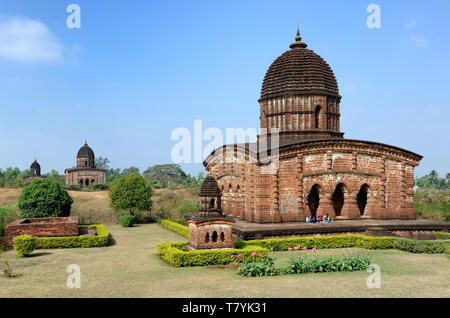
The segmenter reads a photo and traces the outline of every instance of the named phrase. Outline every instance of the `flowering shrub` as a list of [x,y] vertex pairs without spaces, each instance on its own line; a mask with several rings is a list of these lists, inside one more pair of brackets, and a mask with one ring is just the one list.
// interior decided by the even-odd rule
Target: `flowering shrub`
[[253,258],[251,260],[245,261],[242,265],[238,270],[238,274],[242,276],[250,277],[269,276],[274,276],[279,273],[279,269],[276,268],[274,264],[274,259],[268,256],[262,257],[255,257],[253,254],[257,255],[254,251],[252,254]]
[[[371,264],[370,258],[367,256],[362,257],[357,255],[346,255],[342,258],[335,258],[331,256],[320,259],[319,257],[309,258],[306,253],[301,253],[295,257],[291,256],[289,260],[289,265],[281,271],[285,274],[312,273],[323,272],[354,271],[365,270]],[[330,255],[333,254],[331,250]]]

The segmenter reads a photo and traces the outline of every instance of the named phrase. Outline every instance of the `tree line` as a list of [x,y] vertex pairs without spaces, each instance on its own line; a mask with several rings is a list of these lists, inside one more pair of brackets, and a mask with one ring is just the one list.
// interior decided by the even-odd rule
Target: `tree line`
[[444,178],[440,178],[438,173],[434,170],[432,170],[429,174],[415,180],[415,185],[420,188],[434,189],[441,190],[450,189],[450,173],[447,173],[445,177]]
[[[110,160],[105,157],[99,157],[95,159],[96,167],[107,171],[106,183],[109,185],[115,179],[121,176],[137,173],[143,176],[146,181],[154,188],[168,188],[193,187],[201,185],[205,177],[205,173],[201,172],[195,177],[187,173],[177,164],[166,164],[150,166],[140,174],[139,168],[133,166],[123,169],[110,167]],[[16,188],[24,186],[24,179],[30,175],[29,169],[21,170],[18,168],[9,167],[4,170],[0,169],[0,187]],[[58,181],[61,185],[65,185],[65,176],[60,174],[53,168],[50,172],[42,175],[48,178]]]

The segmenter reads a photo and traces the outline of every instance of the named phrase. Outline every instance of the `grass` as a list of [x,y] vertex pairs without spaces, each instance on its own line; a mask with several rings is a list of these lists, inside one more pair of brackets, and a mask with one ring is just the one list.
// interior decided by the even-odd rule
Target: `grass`
[[[0,298],[7,297],[318,297],[322,298],[335,297],[448,297],[450,293],[450,260],[444,255],[412,254],[396,250],[379,250],[370,252],[373,262],[381,267],[381,289],[370,289],[365,285],[369,272],[352,272],[309,274],[255,278],[239,277],[233,269],[226,267],[203,267],[173,268],[156,256],[156,243],[172,241],[183,241],[185,238],[156,224],[146,224],[124,229],[118,225],[108,226],[115,242],[112,246],[100,248],[43,250],[34,251],[34,257],[24,258],[17,257],[14,251],[0,252],[0,266],[7,260],[14,273],[23,275],[14,279],[0,278]],[[66,287],[67,274],[66,269],[69,264],[78,264],[81,268],[81,289],[70,289]],[[275,252],[272,256],[277,258],[277,264],[285,264],[291,252]],[[328,255],[329,250],[318,250],[319,254]],[[357,249],[351,249],[352,253],[362,253]],[[343,251],[334,249],[336,256]]]

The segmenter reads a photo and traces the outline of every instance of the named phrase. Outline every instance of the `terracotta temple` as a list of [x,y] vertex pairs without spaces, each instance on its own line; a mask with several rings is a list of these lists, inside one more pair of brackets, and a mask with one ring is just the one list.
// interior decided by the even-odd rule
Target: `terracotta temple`
[[95,156],[93,150],[87,145],[86,141],[84,145],[79,150],[77,156],[77,164],[75,168],[67,169],[65,170],[66,180],[66,186],[73,185],[87,186],[97,184],[102,184],[106,182],[106,171],[102,169],[97,169],[95,165]]
[[[210,154],[203,163],[207,171],[216,181],[221,192],[220,203],[223,214],[242,220],[260,223],[275,223],[295,221],[304,221],[309,216],[328,214],[332,219],[416,219],[413,197],[414,169],[423,157],[415,153],[398,147],[370,141],[346,139],[340,125],[340,96],[337,82],[332,69],[318,54],[307,48],[298,31],[295,41],[290,48],[273,62],[265,75],[259,100],[260,110],[260,127],[268,132],[258,136],[258,147],[251,143],[224,145]],[[275,148],[270,140],[272,128],[278,129],[279,146]],[[211,207],[213,198],[206,195],[201,207]],[[265,169],[268,159],[271,165],[275,162],[276,169],[269,173]],[[261,145],[268,145],[268,150],[262,151]]]

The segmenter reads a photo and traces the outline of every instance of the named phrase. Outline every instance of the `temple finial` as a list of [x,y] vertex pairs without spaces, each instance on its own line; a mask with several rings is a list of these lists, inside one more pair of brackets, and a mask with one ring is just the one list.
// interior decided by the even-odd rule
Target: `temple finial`
[[87,140],[85,138],[85,145],[87,145]]
[[294,43],[290,45],[290,48],[294,49],[295,48],[305,48],[308,46],[303,42],[301,41],[302,39],[300,35],[299,26],[299,22],[297,26],[297,31]]

